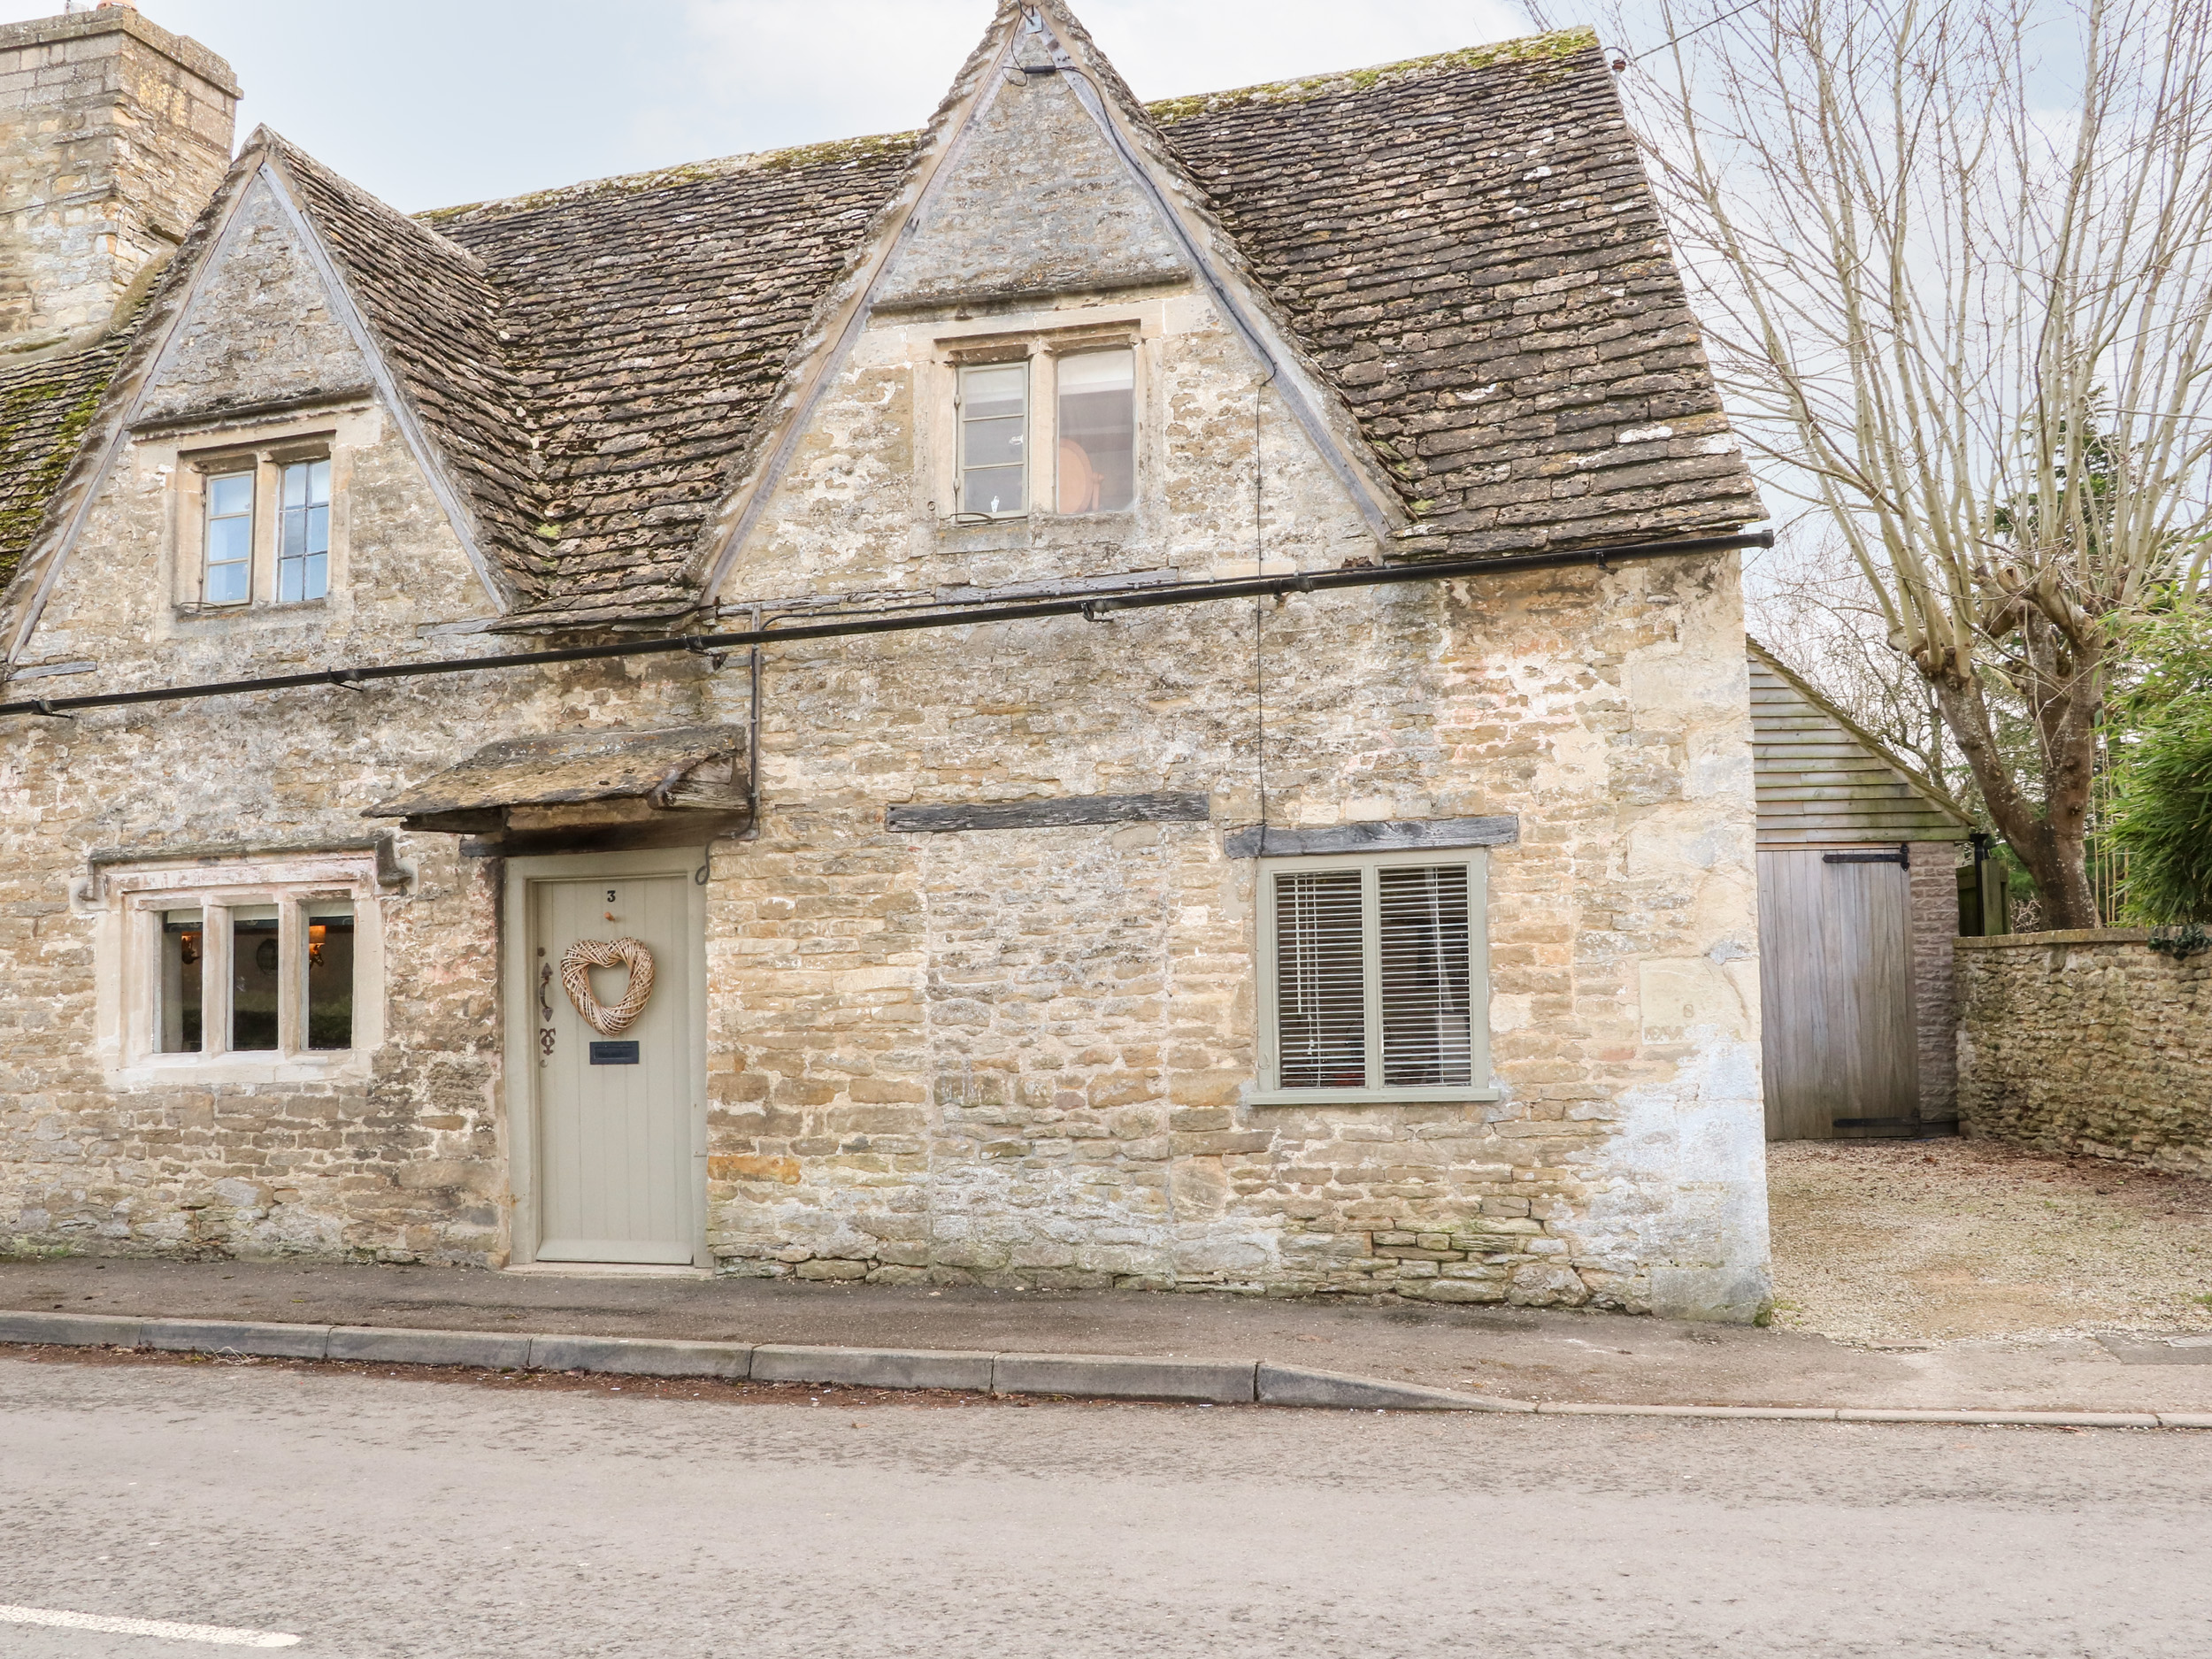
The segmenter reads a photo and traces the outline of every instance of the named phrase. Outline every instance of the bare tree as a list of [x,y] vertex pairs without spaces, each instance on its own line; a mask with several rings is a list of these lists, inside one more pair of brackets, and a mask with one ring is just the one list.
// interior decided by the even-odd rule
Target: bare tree
[[1747,622],[1753,635],[1824,693],[1837,707],[1943,789],[1953,803],[1971,815],[1978,797],[1944,726],[1932,687],[1908,669],[1889,645],[1889,618],[1861,575],[1848,549],[1821,522],[1801,522],[1784,532],[1773,554],[1752,556],[1746,571]]
[[[2100,710],[2123,625],[2204,577],[2212,435],[2212,0],[1659,0],[1614,17],[1615,41],[1640,56],[1622,78],[1711,333],[1709,343],[1740,425],[1765,457],[1763,481],[1814,506],[1840,538],[1886,626],[1886,643],[1924,681],[1993,823],[2038,883],[2047,926],[2094,926],[2099,918],[2084,858]],[[2006,742],[2002,703],[2025,717],[2032,743]]]

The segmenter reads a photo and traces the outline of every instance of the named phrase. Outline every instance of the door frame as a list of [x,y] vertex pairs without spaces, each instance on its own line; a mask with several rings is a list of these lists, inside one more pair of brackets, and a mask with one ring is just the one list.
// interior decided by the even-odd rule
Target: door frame
[[712,1269],[706,1237],[707,1168],[707,995],[705,941],[708,853],[703,847],[628,851],[541,855],[505,860],[501,926],[505,1119],[508,1135],[507,1169],[511,1221],[510,1265],[533,1263],[542,1234],[538,1188],[539,1130],[530,933],[532,883],[550,879],[576,880],[675,876],[685,879],[692,989],[690,1019],[690,1194],[694,1268]]

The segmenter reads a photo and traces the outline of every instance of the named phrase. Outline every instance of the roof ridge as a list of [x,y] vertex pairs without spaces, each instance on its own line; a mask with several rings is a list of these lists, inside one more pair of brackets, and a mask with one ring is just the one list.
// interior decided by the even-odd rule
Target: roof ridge
[[264,126],[257,129],[239,162],[272,165],[325,252],[392,379],[390,389],[439,460],[430,465],[434,488],[457,493],[449,505],[469,523],[463,540],[502,608],[534,597],[548,572],[540,534],[546,492],[541,462],[541,413],[511,357],[500,290],[484,257],[389,205]]
[[290,167],[311,173],[323,187],[345,194],[349,204],[393,224],[430,239],[442,250],[461,262],[480,278],[487,273],[484,260],[418,217],[403,212],[365,188],[347,178],[265,123],[257,126],[240,151],[242,157],[257,150],[273,153]]
[[[1577,26],[1367,67],[1329,72],[1147,102],[1137,97],[1107,61],[1107,71],[1130,107],[1143,111],[1156,123],[1165,123],[1241,102],[1283,102],[1264,95],[1304,91],[1309,97],[1324,96],[1341,86],[1362,91],[1387,79],[1565,56],[1597,44],[1594,28]],[[584,196],[668,188],[777,165],[815,165],[833,159],[840,150],[881,150],[898,143],[917,144],[930,129],[926,123],[911,128],[803,142],[593,178],[520,193],[419,211],[407,217],[429,226],[457,219],[537,211]],[[1079,23],[1064,11],[1061,14],[1094,55],[1097,49]]]
[[854,158],[874,158],[891,148],[917,144],[927,129],[917,128],[796,144],[595,178],[514,195],[422,211],[409,217],[434,229],[437,224],[500,217],[567,204],[577,200],[614,194],[638,194],[780,166],[809,166],[827,165],[849,151]]
[[1487,68],[1505,64],[1561,59],[1599,45],[1595,30],[1588,26],[1578,26],[1360,68],[1322,72],[1237,88],[1154,100],[1143,105],[1155,121],[1166,126],[1198,114],[1215,113],[1240,104],[1301,102],[1344,90],[1363,91],[1387,81],[1417,78],[1424,73]]

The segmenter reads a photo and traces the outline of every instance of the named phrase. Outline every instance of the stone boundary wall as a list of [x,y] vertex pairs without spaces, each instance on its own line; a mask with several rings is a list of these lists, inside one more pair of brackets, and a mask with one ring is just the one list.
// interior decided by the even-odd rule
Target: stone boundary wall
[[1957,1112],[1956,1042],[1958,1011],[1955,942],[1959,933],[1960,915],[1956,885],[1957,842],[1917,841],[1909,845],[1908,875],[1910,913],[1910,944],[1920,1118],[1924,1123],[1952,1118]]
[[1955,948],[1961,1008],[1958,1089],[1962,1132],[2054,1151],[2110,1158],[2163,1170],[2212,1176],[2212,954],[2179,960],[2151,950],[2140,930],[2086,930],[1957,940]]

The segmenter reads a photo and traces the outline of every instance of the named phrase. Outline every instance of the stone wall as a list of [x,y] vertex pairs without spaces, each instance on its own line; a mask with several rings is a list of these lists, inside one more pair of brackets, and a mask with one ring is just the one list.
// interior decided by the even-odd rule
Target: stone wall
[[170,35],[127,9],[111,8],[0,27],[0,342],[24,350],[104,328],[140,272],[175,250],[222,177],[229,161],[238,89],[227,64],[194,42]]
[[[618,663],[580,672],[426,680],[376,695],[325,690],[0,721],[0,1246],[164,1254],[283,1254],[499,1264],[510,1238],[498,992],[499,868],[462,856],[453,836],[400,836],[398,853],[414,878],[377,894],[384,960],[384,1043],[357,1070],[309,1084],[228,1075],[152,1078],[127,1064],[107,1004],[120,975],[115,913],[89,872],[96,852],[152,860],[180,849],[296,849],[358,842],[376,828],[361,810],[503,733],[696,719],[703,669],[641,674]],[[492,608],[397,422],[367,397],[266,426],[222,418],[130,442],[94,498],[82,541],[59,573],[22,662],[96,667],[42,687],[116,689],[509,648],[468,628]],[[193,454],[274,431],[323,432],[334,449],[333,594],[325,602],[210,615],[180,604],[180,495]],[[209,305],[148,391],[149,404],[175,413],[222,390],[216,365],[250,345],[250,386],[262,398],[359,384],[366,376],[293,239],[255,185],[211,262]]]
[[[1767,1294],[1751,761],[1738,561],[1718,555],[769,648],[762,680],[759,833],[714,847],[707,877],[707,1246],[725,1271],[812,1278],[1344,1293],[1749,1318]],[[513,1248],[512,1089],[498,1043],[499,872],[437,835],[399,838],[415,879],[382,898],[385,1042],[345,1087],[134,1076],[99,1036],[104,917],[84,882],[92,852],[342,841],[365,833],[360,810],[499,736],[748,718],[747,675],[662,658],[204,701],[12,724],[0,764],[0,1230],[41,1248],[303,1252],[504,1264]],[[874,320],[822,398],[718,597],[740,615],[1097,580],[1336,567],[1378,547],[1337,474],[1202,290],[1146,288],[923,305]],[[207,398],[234,382],[265,397],[355,385],[359,371],[284,225],[250,189],[150,400],[197,423],[128,443],[23,656],[105,690],[502,649],[482,592],[391,411],[366,395],[296,419],[330,428],[341,486],[329,602],[211,615],[180,603],[180,488],[195,449],[247,441]],[[1520,834],[1487,858],[1492,1074],[1453,1100],[1256,1106],[1256,871],[1226,840],[1263,817],[1278,826],[1511,816]],[[950,347],[980,337],[1065,337],[1130,339],[1139,363],[1139,501],[1130,513],[964,525],[951,516]],[[1204,795],[1209,822],[926,835],[888,829],[885,808],[1156,791]]]
[[1919,1087],[1919,1117],[1923,1122],[1952,1118],[1957,1110],[1956,1047],[1957,1002],[1955,945],[1960,922],[1956,878],[1959,843],[1925,841],[1909,845],[1910,943],[1916,1041],[1916,1068]]
[[2010,1141],[2050,1151],[2106,1157],[2165,1170],[2212,1174],[2212,956],[2201,954],[2182,960],[2150,950],[2141,931],[2100,930],[1961,940],[1958,944],[1962,1015],[1958,1042],[1961,1126],[1964,1133]]
[[[726,1271],[831,1279],[1378,1293],[1440,1301],[1590,1305],[1747,1318],[1764,1297],[1766,1256],[1748,719],[1735,560],[1717,557],[1153,613],[1102,623],[1066,620],[772,652],[764,695],[762,838],[717,851],[712,870],[710,1243]],[[1143,570],[1200,578],[1249,573],[1256,539],[1271,569],[1330,566],[1373,545],[1352,504],[1202,294],[1064,296],[1050,310],[895,317],[867,330],[722,597],[1012,587]],[[1263,667],[1267,811],[1275,825],[1513,815],[1521,838],[1489,857],[1494,1098],[1415,1105],[1254,1106],[1256,866],[1225,854],[1225,832],[1258,818]],[[948,524],[949,342],[1124,320],[1136,332],[1148,447],[1131,515],[972,526]],[[1157,790],[1207,795],[1210,824],[910,835],[885,832],[883,803],[944,803]],[[1262,506],[1222,481],[1249,477],[1256,443],[1267,481]]]

